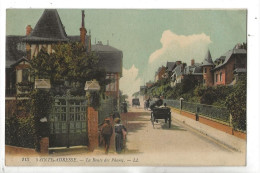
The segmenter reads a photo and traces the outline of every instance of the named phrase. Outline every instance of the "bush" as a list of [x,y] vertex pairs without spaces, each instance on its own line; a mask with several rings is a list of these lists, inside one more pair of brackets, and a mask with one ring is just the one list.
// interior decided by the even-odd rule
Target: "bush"
[[6,118],[5,123],[5,142],[8,146],[9,145],[19,146],[19,141],[17,136],[19,128],[19,125],[18,120],[15,116],[11,116],[13,117]]
[[31,148],[35,148],[36,146],[36,136],[35,132],[34,119],[31,115],[27,117],[21,117],[13,116],[9,118],[6,119],[5,128],[6,132],[5,137],[6,135],[6,144],[20,147]]
[[232,116],[232,124],[234,128],[234,129],[238,129],[246,131],[246,88],[247,90],[246,83],[246,76],[243,76],[241,80],[234,86],[234,91],[227,97],[226,101],[226,105],[228,109]]
[[206,104],[210,105],[221,106],[221,107],[225,106],[225,103],[226,99],[228,96],[233,90],[233,88],[229,86],[218,86],[214,87],[202,86],[198,86],[194,91],[194,95],[198,98],[199,98],[201,104]]

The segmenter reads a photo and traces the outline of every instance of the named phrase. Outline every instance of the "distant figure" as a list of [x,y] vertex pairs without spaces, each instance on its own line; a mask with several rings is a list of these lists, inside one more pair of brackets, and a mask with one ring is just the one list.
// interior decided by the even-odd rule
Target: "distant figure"
[[123,124],[120,124],[121,120],[118,118],[115,119],[115,123],[116,123],[114,127],[115,131],[115,143],[116,151],[117,153],[121,153],[121,152],[124,148],[125,147],[126,135],[127,130]]
[[161,96],[159,99],[152,104],[151,103],[150,109],[153,111],[154,108],[159,107],[163,105],[163,101]]
[[109,149],[110,143],[110,139],[112,135],[113,131],[113,129],[111,125],[110,124],[110,119],[108,118],[106,118],[101,130],[101,134],[104,140],[105,149],[105,153],[107,154]]
[[122,104],[123,104],[123,112],[126,113],[127,113],[127,104],[125,100]]
[[146,108],[148,109],[150,105],[150,96],[146,101]]

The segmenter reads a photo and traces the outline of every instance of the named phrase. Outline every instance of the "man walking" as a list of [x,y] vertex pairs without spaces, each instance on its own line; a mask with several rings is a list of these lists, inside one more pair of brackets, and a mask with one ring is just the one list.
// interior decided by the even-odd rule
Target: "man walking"
[[113,129],[111,125],[110,124],[110,119],[108,118],[106,118],[101,130],[101,134],[104,140],[105,149],[105,153],[107,154],[109,149],[110,143],[110,139],[112,135],[113,131]]

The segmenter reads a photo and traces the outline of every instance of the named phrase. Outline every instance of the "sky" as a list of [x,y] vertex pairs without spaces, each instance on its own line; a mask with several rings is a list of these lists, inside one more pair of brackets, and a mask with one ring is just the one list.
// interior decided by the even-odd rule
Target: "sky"
[[[191,59],[195,59],[195,63],[200,63],[204,58],[207,50],[209,49],[214,60],[232,48],[238,43],[242,43],[247,41],[246,28],[247,10],[180,10],[174,9],[168,10],[164,9],[160,10],[150,9],[136,10],[116,9],[85,9],[85,26],[88,31],[91,30],[92,42],[93,44],[98,41],[102,41],[105,45],[109,39],[109,45],[114,47],[123,51],[123,76],[120,80],[120,88],[124,94],[130,95],[139,90],[141,84],[143,85],[150,80],[154,80],[154,76],[157,69],[163,65],[165,66],[167,61],[172,62],[179,60],[190,65]],[[43,9],[7,9],[6,35],[25,35],[25,27],[30,24],[33,29],[43,12]],[[81,9],[57,9],[66,31],[67,35],[79,35],[79,29],[81,25]]]

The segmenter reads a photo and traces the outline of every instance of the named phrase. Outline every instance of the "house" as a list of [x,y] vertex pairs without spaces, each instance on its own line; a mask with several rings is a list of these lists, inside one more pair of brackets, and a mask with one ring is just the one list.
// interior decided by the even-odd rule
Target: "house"
[[155,74],[155,82],[156,82],[163,79],[166,71],[166,67],[164,66],[161,67],[160,66]]
[[176,61],[178,62],[176,67],[175,68],[172,73],[171,80],[171,86],[173,87],[177,85],[175,84],[182,83],[183,79],[184,79],[188,76],[190,76],[196,80],[198,84],[202,83],[202,68],[200,63],[195,63],[195,61],[193,58],[191,61],[191,65],[189,66],[186,65],[186,63],[181,63],[181,61]]
[[183,78],[183,72],[186,65],[186,63],[182,63],[182,61],[176,61],[175,66],[176,67],[172,70],[171,75],[172,73],[171,78],[171,85],[172,87],[176,86],[177,83],[181,83],[181,82]]
[[169,62],[167,61],[166,65],[166,69],[165,78],[167,78],[171,76],[172,76],[172,72],[175,68],[177,66],[176,62]]
[[119,81],[122,76],[122,63],[123,55],[122,51],[115,48],[109,45],[103,45],[101,41],[99,41],[99,42],[91,47],[91,51],[95,52],[100,58],[99,65],[102,68],[106,71],[106,77],[107,79],[111,79],[112,82],[106,86],[106,95],[108,96],[112,96],[118,98],[119,98]]
[[[25,36],[7,36],[6,39],[6,64],[5,68],[6,72],[5,80],[6,92],[6,96],[11,96],[15,94],[16,92],[16,83],[18,82],[22,82],[22,80],[27,81],[28,79],[29,78],[25,76],[26,72],[22,73],[22,65],[21,61],[26,61],[26,58],[25,43],[22,43],[22,38]],[[17,63],[21,63],[21,65],[16,67]],[[18,80],[16,76],[20,76],[18,78]],[[26,62],[23,63],[26,64]]]
[[193,78],[195,82],[196,80],[196,84],[199,85],[203,83],[203,73],[201,65],[201,63],[195,63],[195,60],[193,59],[191,60],[191,64],[190,66],[186,66],[184,70],[184,77],[187,77],[188,75]]
[[232,83],[233,81],[233,85],[235,82],[241,74],[246,73],[247,61],[247,52],[245,48],[242,44],[237,44],[234,48],[228,51],[223,55],[214,61],[215,62],[215,66],[213,70],[212,71],[214,75],[213,77],[214,81],[214,85],[228,85]]
[[237,44],[234,48],[228,51],[224,54],[218,58],[213,63],[212,58],[210,54],[210,51],[208,51],[206,56],[201,66],[203,69],[203,84],[207,86],[228,85],[230,85],[235,84],[240,75],[246,73],[247,63],[247,53],[245,45]]
[[42,48],[46,48],[47,52],[49,53],[53,52],[52,46],[58,43],[65,42],[63,43],[72,42],[81,42],[85,47],[87,52],[93,51],[96,52],[100,59],[99,64],[100,67],[105,69],[107,74],[107,78],[113,79],[112,83],[108,84],[106,94],[118,98],[119,96],[119,80],[122,75],[122,61],[123,55],[122,51],[107,45],[98,44],[96,45],[91,45],[91,34],[87,35],[87,31],[85,27],[85,15],[83,10],[82,13],[82,20],[79,35],[69,36],[67,35],[64,27],[58,13],[56,9],[46,9],[36,24],[34,30],[29,24],[26,28],[26,36],[7,36],[6,39],[6,96],[13,96],[18,93],[16,88],[17,84],[26,81],[33,81],[29,75],[28,71],[29,67],[28,60],[36,57]]

